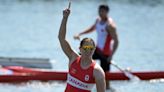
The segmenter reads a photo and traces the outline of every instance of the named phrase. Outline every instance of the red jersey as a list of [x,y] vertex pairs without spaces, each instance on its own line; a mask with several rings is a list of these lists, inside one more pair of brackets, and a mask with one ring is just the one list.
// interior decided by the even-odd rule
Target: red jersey
[[80,65],[81,57],[78,57],[71,65],[69,69],[69,72],[67,78],[67,85],[65,91],[66,92],[91,92],[91,90],[93,87],[95,83],[95,80],[93,74],[94,67],[96,63],[94,62],[92,62],[90,66],[88,66],[90,67],[86,69],[82,69]]

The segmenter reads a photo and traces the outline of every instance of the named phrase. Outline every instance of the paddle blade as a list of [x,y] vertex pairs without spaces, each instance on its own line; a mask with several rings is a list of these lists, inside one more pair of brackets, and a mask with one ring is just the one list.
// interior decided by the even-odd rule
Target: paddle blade
[[113,61],[110,63],[114,66],[122,72],[123,72],[126,77],[127,77],[132,81],[139,81],[140,80],[139,77],[136,76],[129,71],[127,70],[129,69],[125,70],[123,69],[119,66]]
[[129,81],[140,81],[140,78],[138,77],[126,70],[123,71],[125,75],[126,76],[131,80]]

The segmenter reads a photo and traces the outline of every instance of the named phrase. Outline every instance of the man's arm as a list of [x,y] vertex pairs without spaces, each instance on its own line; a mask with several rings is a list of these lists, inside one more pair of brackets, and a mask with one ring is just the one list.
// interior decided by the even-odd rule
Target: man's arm
[[59,35],[58,36],[60,44],[62,48],[62,49],[69,59],[70,63],[73,62],[78,55],[72,50],[69,44],[66,39],[66,28],[68,17],[70,13],[70,10],[69,9],[65,9],[63,12],[63,17],[59,31]]
[[[109,23],[107,27],[106,26],[107,31],[111,36],[114,42],[113,45],[112,56],[113,56],[118,47],[119,42],[118,37],[116,30],[116,27],[113,21],[110,21],[110,25]],[[112,58],[112,57],[111,56],[111,58]]]
[[97,92],[105,92],[106,88],[105,78],[105,74],[101,67],[98,65],[96,65],[94,70],[94,74],[96,85]]
[[82,32],[74,36],[74,39],[76,39],[80,40],[80,36],[84,34],[86,34],[94,31],[96,26],[96,23],[94,24],[90,27]]

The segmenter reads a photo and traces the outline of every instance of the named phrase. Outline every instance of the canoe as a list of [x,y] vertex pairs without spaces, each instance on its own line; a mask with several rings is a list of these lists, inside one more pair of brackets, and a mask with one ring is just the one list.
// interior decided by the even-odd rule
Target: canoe
[[49,58],[31,58],[17,57],[0,57],[0,65],[5,66],[21,66],[33,68],[41,68],[48,69],[52,69],[52,65]]
[[[47,81],[65,81],[67,78],[67,72],[61,71],[56,71],[48,69],[44,69],[28,68],[20,66],[5,66],[7,67],[2,67],[0,70],[5,71],[3,70],[7,71],[11,71],[11,72],[3,74],[0,75],[0,82],[23,82],[32,80]],[[136,72],[133,72],[131,73],[137,76],[142,80],[146,80],[155,79],[164,78],[164,71],[140,71]],[[119,72],[109,72],[111,73],[106,73],[106,78],[110,80],[128,80],[128,78],[123,74],[125,73]]]

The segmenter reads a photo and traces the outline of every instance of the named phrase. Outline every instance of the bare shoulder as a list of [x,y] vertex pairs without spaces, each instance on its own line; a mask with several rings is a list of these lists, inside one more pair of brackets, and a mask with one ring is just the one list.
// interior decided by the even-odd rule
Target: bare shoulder
[[96,80],[103,79],[105,78],[105,74],[103,70],[100,66],[101,65],[96,64],[94,68],[94,72],[93,73]]
[[109,16],[106,28],[108,33],[110,33],[112,36],[112,34],[116,34],[116,25],[112,18],[110,17]]
[[113,27],[111,28],[116,28],[116,25],[114,21],[110,16],[108,19],[108,26]]
[[78,53],[74,51],[73,55],[72,53],[70,60],[69,58],[69,66],[79,57],[81,56],[77,54]]

